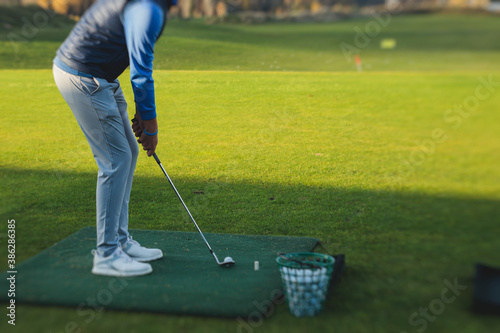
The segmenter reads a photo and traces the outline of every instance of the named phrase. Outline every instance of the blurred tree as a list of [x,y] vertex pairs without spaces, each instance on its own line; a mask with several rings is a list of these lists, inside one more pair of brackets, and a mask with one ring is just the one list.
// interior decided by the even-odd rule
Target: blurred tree
[[214,16],[215,12],[215,1],[213,0],[201,0],[202,14],[206,17],[210,17]]
[[227,14],[227,7],[226,3],[222,1],[218,1],[216,5],[216,16],[220,18],[222,18],[226,16]]
[[187,18],[191,17],[192,1],[193,0],[178,0],[178,5],[180,9],[180,14],[182,18]]
[[[178,0],[178,7],[170,12],[172,16],[179,16],[183,18],[200,17],[215,17],[222,18],[229,12],[233,13],[241,11],[252,12],[267,12],[281,17],[298,13],[320,14],[325,12],[348,13],[358,7],[370,6],[374,8],[382,9],[396,5],[402,5],[405,10],[418,9],[465,8],[487,9],[492,0]],[[0,0],[0,5],[37,4],[44,8],[49,8],[59,13],[80,16],[95,0]]]

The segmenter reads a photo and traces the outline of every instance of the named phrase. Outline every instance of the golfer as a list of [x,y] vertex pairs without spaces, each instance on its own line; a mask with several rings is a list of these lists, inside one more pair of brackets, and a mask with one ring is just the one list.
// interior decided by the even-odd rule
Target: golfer
[[[72,111],[90,146],[98,167],[96,202],[97,249],[92,251],[94,256],[92,274],[113,276],[137,276],[152,273],[152,266],[146,262],[162,258],[162,250],[145,248],[132,238],[128,230],[129,219],[128,212],[133,176],[139,151],[135,136],[149,156],[154,153],[158,142],[158,130],[152,69],[154,45],[164,29],[168,9],[177,0],[98,0],[84,14],[58,50],[54,61],[53,72],[57,87]],[[131,128],[127,110],[127,105],[117,77],[130,65],[131,82],[135,100],[135,121]]]

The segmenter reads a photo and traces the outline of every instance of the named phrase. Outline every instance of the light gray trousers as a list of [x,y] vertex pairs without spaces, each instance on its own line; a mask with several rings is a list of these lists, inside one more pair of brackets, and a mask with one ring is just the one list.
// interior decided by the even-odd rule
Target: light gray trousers
[[60,92],[72,111],[89,144],[98,167],[98,173],[96,193],[96,208],[97,250],[102,256],[107,256],[113,253],[119,245],[125,243],[128,238],[128,209],[134,172],[139,151],[138,145],[131,127],[127,112],[127,104],[118,80],[110,83],[104,79],[83,77],[70,74],[54,66],[53,70],[55,82]]

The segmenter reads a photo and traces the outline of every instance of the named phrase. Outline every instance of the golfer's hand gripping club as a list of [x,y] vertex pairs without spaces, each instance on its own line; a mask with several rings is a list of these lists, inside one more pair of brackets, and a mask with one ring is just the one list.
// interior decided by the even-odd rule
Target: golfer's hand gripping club
[[[158,138],[156,134],[157,130],[152,134],[146,134],[146,126],[137,113],[136,116],[132,120],[132,127],[134,134],[138,139],[137,142],[143,146],[143,150],[147,151],[148,156],[152,156],[155,151],[158,142]],[[152,127],[157,128],[156,119],[150,121],[154,122],[154,124],[148,126]],[[139,117],[139,119],[136,118]]]

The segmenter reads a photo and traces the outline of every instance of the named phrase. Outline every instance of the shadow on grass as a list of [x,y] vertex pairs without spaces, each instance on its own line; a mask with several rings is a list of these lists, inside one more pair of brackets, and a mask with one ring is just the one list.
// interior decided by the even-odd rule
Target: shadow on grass
[[[213,179],[181,179],[171,175],[186,204],[203,229],[209,232],[218,232],[248,234],[307,236],[320,238],[325,244],[339,244],[343,250],[368,248],[371,243],[390,236],[411,235],[406,241],[407,246],[422,238],[426,238],[435,243],[451,239],[460,240],[489,240],[500,219],[500,206],[498,200],[448,196],[443,194],[435,196],[414,192],[369,191],[353,188],[337,188],[261,183],[229,182]],[[46,233],[52,244],[83,227],[95,224],[95,190],[96,174],[2,168],[2,219],[15,218],[23,221],[18,231],[32,234],[28,239],[37,252],[43,248],[38,245],[42,238],[38,231],[57,231]],[[189,231],[193,229],[192,224],[164,176],[159,172],[158,176],[144,177],[136,175],[131,196],[130,210],[131,228],[175,230]]]
[[[359,189],[261,183],[227,182],[220,180],[184,179],[170,175],[203,232],[266,235],[282,235],[315,237],[321,239],[325,252],[332,254],[346,253],[347,269],[339,287],[326,305],[326,311],[348,316],[385,312],[399,314],[401,322],[407,324],[407,315],[438,296],[443,288],[443,281],[455,279],[470,286],[474,262],[483,262],[498,266],[500,249],[497,235],[500,212],[500,202],[496,200],[410,192],[368,191]],[[95,224],[95,174],[52,171],[26,170],[2,168],[1,179],[3,185],[1,219],[16,219],[17,261],[26,259],[86,226]],[[196,231],[162,173],[153,177],[135,177],[130,206],[130,229],[142,229]],[[472,292],[470,287],[458,303],[458,310],[446,312],[446,316],[457,315],[456,311],[467,311]],[[0,226],[0,234],[6,235],[6,224]],[[6,259],[6,248],[1,246],[0,255]]]

